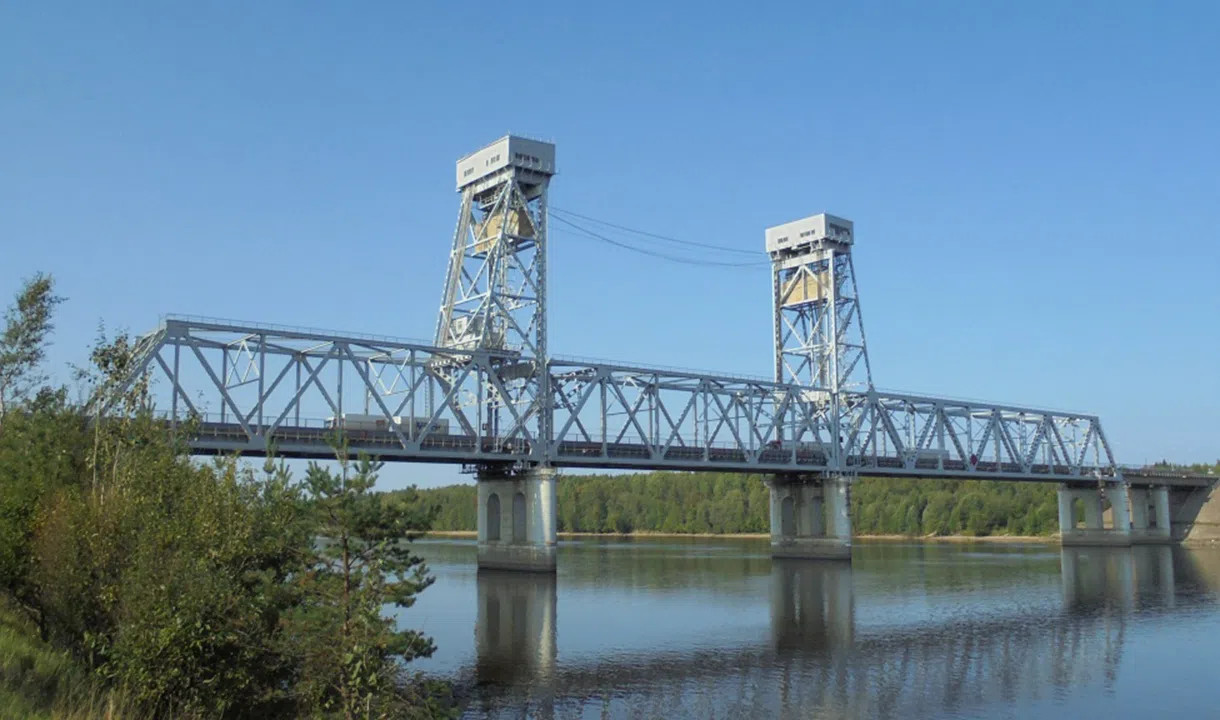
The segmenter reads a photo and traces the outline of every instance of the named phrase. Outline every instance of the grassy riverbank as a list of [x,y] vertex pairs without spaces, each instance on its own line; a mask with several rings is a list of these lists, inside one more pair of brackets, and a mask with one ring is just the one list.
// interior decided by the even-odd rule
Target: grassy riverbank
[[81,720],[99,718],[114,720],[128,720],[139,716],[127,710],[119,694],[100,690],[86,671],[75,663],[69,655],[39,640],[36,628],[22,617],[9,603],[0,601],[0,716],[8,720]]

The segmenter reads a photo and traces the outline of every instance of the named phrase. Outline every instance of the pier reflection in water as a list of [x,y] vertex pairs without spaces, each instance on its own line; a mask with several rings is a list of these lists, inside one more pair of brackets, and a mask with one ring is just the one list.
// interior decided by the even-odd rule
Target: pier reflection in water
[[550,705],[557,655],[556,611],[557,605],[557,578],[549,573],[527,573],[493,570],[479,570],[477,575],[478,615],[475,628],[476,658],[475,675],[480,686],[496,687],[525,703]]
[[772,566],[770,594],[772,643],[776,653],[792,650],[805,652],[823,650],[827,652],[851,648],[854,630],[854,608],[851,564],[841,562],[809,561],[789,559],[775,559]]
[[[1156,546],[1116,549],[1021,547],[859,545],[855,564],[766,559],[766,548],[747,543],[611,542],[575,542],[564,547],[560,576],[466,571],[460,563],[469,549],[460,543],[429,543],[421,547],[439,575],[432,606],[420,608],[433,620],[441,653],[420,668],[455,679],[469,698],[466,717],[897,717],[1133,716],[1143,692],[1196,717],[1211,711],[1209,686],[1165,696],[1165,687],[1150,688],[1144,656],[1165,649],[1169,637],[1220,628],[1215,602],[1219,557]],[[462,614],[461,592],[478,598],[472,613]],[[1220,651],[1200,658],[1195,647],[1191,663],[1220,662]]]

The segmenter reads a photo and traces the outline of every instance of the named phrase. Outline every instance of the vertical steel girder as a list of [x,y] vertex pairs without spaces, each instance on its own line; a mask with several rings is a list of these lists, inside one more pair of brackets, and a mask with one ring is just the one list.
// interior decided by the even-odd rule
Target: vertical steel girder
[[515,352],[527,357],[546,357],[545,328],[546,179],[528,192],[521,186],[515,167],[502,170],[500,183],[490,190],[468,187],[463,190],[458,223],[451,252],[435,342],[437,346],[467,350],[478,349]]
[[821,392],[832,439],[828,447],[831,465],[848,472],[850,450],[843,447],[843,437],[853,431],[852,413],[861,411],[861,402],[852,399],[851,394],[871,390],[873,385],[849,244],[822,239],[794,253],[772,253],[773,329],[774,335],[775,381],[807,386]]

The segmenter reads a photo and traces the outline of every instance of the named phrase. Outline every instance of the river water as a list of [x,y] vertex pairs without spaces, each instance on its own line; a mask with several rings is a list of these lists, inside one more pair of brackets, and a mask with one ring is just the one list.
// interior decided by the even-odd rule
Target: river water
[[558,576],[478,571],[473,540],[428,540],[417,543],[437,579],[413,608],[401,612],[400,622],[430,633],[439,647],[434,657],[414,663],[415,669],[452,680],[467,700],[463,718],[1220,718],[1220,550],[1141,547],[1126,549],[1061,549],[1054,545],[856,543],[852,564],[771,559],[765,539],[667,539],[561,540]]

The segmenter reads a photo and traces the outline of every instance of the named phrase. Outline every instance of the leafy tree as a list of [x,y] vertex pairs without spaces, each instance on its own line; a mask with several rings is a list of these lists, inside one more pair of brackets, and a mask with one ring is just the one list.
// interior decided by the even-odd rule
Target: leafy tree
[[[75,436],[85,459],[76,469],[78,474],[42,497],[32,543],[30,579],[48,635],[111,685],[121,687],[139,707],[156,716],[213,717],[292,717],[298,714],[296,651],[281,621],[300,602],[291,581],[303,571],[313,537],[299,495],[283,466],[268,465],[262,478],[230,457],[205,466],[192,462],[166,427],[152,415],[143,381],[132,384],[110,414]],[[129,365],[125,338],[95,348],[95,385],[108,388]],[[74,408],[75,415],[84,426],[83,409]]]
[[76,484],[85,473],[87,431],[83,417],[66,402],[66,392],[44,390],[25,407],[25,412],[11,414],[0,430],[0,591],[7,593],[29,614],[45,639],[48,628],[38,598],[38,589],[31,579],[34,562],[32,545],[41,516],[40,509],[46,500],[62,489]]
[[430,490],[425,494],[434,514],[431,529],[446,531],[462,530],[474,527],[476,523],[477,497],[475,485],[455,485]]
[[46,380],[37,370],[44,357],[48,337],[53,328],[53,311],[64,299],[54,295],[54,281],[50,275],[39,273],[25,282],[14,303],[5,313],[3,333],[0,333],[0,423],[4,420],[5,415],[12,403],[25,397],[31,389]]
[[[294,650],[282,622],[300,600],[291,581],[310,545],[309,527],[304,523],[298,494],[283,467],[273,468],[261,479],[228,458],[208,467],[190,468],[161,479],[161,493],[139,482],[111,494],[103,507],[91,492],[75,515],[82,528],[101,528],[97,542],[76,543],[83,551],[82,571],[106,568],[108,576],[92,595],[103,601],[82,604],[103,620],[87,625],[82,644],[93,654],[100,673],[157,715],[184,714],[211,717],[291,717],[298,713],[292,681],[297,673]],[[128,557],[116,557],[123,547]]]

